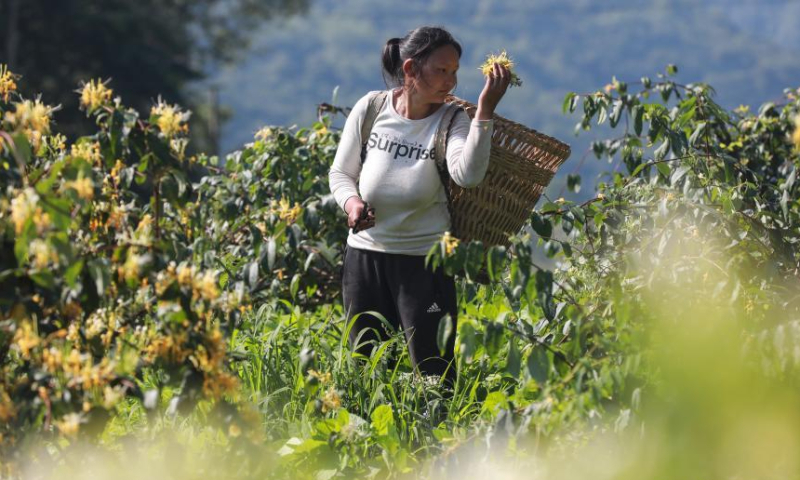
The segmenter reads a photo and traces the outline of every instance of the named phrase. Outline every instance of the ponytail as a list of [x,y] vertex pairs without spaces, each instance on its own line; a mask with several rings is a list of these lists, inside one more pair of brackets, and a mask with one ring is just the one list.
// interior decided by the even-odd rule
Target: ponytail
[[402,84],[403,78],[401,53],[400,52],[400,45],[402,40],[399,38],[393,38],[388,40],[383,50],[382,61],[384,81],[387,83],[393,83]]

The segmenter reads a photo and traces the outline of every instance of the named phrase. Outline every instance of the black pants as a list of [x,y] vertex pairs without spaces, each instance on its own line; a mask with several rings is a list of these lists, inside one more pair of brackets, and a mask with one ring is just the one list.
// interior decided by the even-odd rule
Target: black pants
[[[343,284],[343,301],[349,324],[352,317],[359,313],[372,310],[381,313],[394,328],[404,332],[412,364],[420,373],[428,375],[446,375],[446,379],[452,383],[456,374],[453,356],[457,318],[457,303],[454,279],[446,275],[441,268],[434,272],[425,267],[424,256],[394,254],[357,249],[347,246],[345,252],[342,280]],[[356,320],[349,334],[349,340],[358,352],[369,355],[378,342],[389,338],[389,333],[383,323],[375,315],[362,314]],[[448,313],[452,320],[452,332],[446,343],[444,355],[440,354],[437,339],[440,320]]]

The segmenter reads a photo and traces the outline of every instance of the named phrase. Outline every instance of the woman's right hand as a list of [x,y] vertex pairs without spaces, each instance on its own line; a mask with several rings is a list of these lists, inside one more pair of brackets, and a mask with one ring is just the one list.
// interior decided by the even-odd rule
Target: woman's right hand
[[373,227],[375,224],[374,208],[369,207],[359,196],[353,196],[345,203],[345,210],[348,215],[348,227],[352,228],[355,234],[356,232]]

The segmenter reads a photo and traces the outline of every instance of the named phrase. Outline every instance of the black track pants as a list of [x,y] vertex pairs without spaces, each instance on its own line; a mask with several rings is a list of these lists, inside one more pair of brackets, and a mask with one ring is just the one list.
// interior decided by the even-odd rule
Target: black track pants
[[[370,310],[380,312],[394,328],[404,332],[412,365],[424,374],[445,375],[451,383],[455,378],[455,363],[453,359],[457,314],[457,303],[454,279],[446,275],[441,268],[434,272],[424,267],[425,256],[394,254],[357,249],[346,246],[342,278],[343,286],[343,303],[349,321],[356,314]],[[360,315],[350,332],[349,339],[358,352],[368,355],[378,342],[388,339],[388,333],[383,323],[373,315]],[[452,319],[452,332],[446,344],[445,355],[441,355],[438,347],[437,336],[440,321],[448,312]]]

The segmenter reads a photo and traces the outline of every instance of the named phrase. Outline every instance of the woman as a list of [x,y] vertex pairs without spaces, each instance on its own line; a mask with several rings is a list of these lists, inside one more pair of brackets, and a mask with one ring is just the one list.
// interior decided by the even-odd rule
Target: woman
[[[353,229],[348,237],[343,266],[343,302],[349,321],[354,315],[367,311],[378,311],[396,328],[402,328],[408,345],[411,362],[422,374],[445,376],[451,382],[456,376],[452,363],[455,334],[451,335],[443,356],[436,342],[440,319],[449,313],[455,330],[457,303],[454,279],[440,269],[433,271],[424,266],[425,255],[450,227],[446,195],[433,158],[434,138],[444,111],[443,102],[456,85],[461,47],[445,29],[434,27],[422,27],[409,32],[403,39],[391,38],[385,46],[382,59],[384,76],[394,84],[376,117],[368,138],[362,139],[362,129],[372,92],[359,100],[348,116],[329,176],[332,194],[348,216],[348,226]],[[465,188],[474,187],[482,181],[488,165],[493,125],[492,116],[510,81],[510,71],[496,64],[480,95],[474,121],[460,110],[448,132],[445,157],[449,174],[457,184]],[[361,314],[348,334],[357,351],[369,355],[375,340],[387,340],[388,334],[378,317]]]

